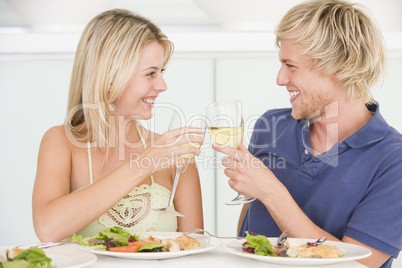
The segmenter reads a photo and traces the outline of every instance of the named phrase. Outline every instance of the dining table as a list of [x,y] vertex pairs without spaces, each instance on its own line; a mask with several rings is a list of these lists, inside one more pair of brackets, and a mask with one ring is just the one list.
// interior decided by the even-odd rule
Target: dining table
[[[100,268],[113,267],[145,267],[150,268],[173,267],[178,268],[182,267],[189,268],[198,268],[225,267],[232,268],[236,267],[243,268],[254,267],[252,268],[265,267],[291,268],[298,267],[312,267],[310,266],[291,265],[281,264],[276,264],[243,257],[231,254],[227,250],[225,246],[232,242],[232,240],[224,239],[219,239],[220,245],[211,250],[204,252],[172,258],[164,259],[131,259],[121,258],[96,254],[92,262],[92,263],[68,265],[70,257],[78,256],[83,250],[78,244],[65,244],[45,250],[45,252],[52,252],[52,249],[57,249],[57,252],[68,252],[64,258],[65,264],[56,267],[69,267],[73,268],[86,267]],[[346,261],[327,265],[317,265],[313,267],[344,268],[350,268],[367,267],[356,261]],[[12,246],[0,246],[0,250],[2,253],[5,249],[14,247]]]

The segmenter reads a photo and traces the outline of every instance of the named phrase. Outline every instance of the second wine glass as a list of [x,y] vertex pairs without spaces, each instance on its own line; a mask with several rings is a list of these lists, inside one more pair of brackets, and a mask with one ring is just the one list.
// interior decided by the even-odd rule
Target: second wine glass
[[[205,129],[205,118],[199,115],[184,113],[180,111],[175,111],[170,122],[169,126],[169,130],[177,129],[186,126],[199,127],[197,128]],[[174,207],[173,202],[180,175],[183,165],[178,164],[175,168],[175,172],[172,184],[172,187],[168,203],[168,206],[164,208],[154,209],[156,211],[176,215],[174,216],[184,217],[184,215],[176,211]],[[196,148],[200,148],[202,144],[191,142],[187,142],[189,143],[182,144],[181,147],[185,147],[192,146]],[[185,154],[180,156],[183,158],[193,158],[195,154]]]
[[[213,103],[206,106],[206,112],[208,121],[207,126],[208,131],[213,141],[218,144],[228,146],[237,149],[242,140],[244,131],[244,124],[242,114],[241,101],[235,100],[227,101]],[[247,203],[255,200],[255,198],[248,197],[241,194],[238,194],[235,198],[224,203],[228,205],[237,205]]]

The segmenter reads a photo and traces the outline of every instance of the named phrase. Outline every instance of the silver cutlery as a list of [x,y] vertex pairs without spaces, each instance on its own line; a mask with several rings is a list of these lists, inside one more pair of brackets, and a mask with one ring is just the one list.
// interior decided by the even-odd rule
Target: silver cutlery
[[288,257],[287,252],[286,254],[287,249],[285,243],[287,239],[287,232],[285,231],[278,237],[277,241],[277,245],[276,246],[281,257]]
[[29,248],[30,247],[35,247],[44,249],[52,247],[54,247],[67,244],[71,244],[73,242],[62,241],[64,242],[42,242],[26,244],[19,245],[14,248],[20,248],[25,247]]
[[232,237],[226,237],[218,236],[214,235],[207,231],[203,229],[195,228],[197,229],[192,229],[188,231],[184,232],[183,231],[183,236],[187,236],[191,234],[199,232],[203,232],[207,234],[212,237],[222,239],[244,239],[244,237],[236,237],[238,236]]
[[[277,245],[276,246],[278,250],[281,257],[288,257],[287,252],[286,254],[287,248],[285,244],[285,243],[287,239],[287,232],[285,231],[278,237],[277,241]],[[307,242],[307,245],[310,246],[317,246],[324,243],[327,239],[327,237],[325,236],[320,237],[320,238],[313,242]]]

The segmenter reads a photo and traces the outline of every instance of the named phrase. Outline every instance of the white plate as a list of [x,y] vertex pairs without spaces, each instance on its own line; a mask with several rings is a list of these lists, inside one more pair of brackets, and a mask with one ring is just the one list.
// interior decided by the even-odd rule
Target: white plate
[[90,265],[96,262],[97,258],[94,254],[78,250],[70,249],[65,249],[51,248],[49,249],[45,249],[44,251],[47,257],[51,258],[52,260],[51,264],[59,268],[76,268],[85,267]]
[[[241,239],[232,242],[224,246],[225,250],[229,253],[239,256],[252,259],[275,264],[294,265],[324,265],[336,263],[356,260],[360,259],[365,258],[371,255],[371,251],[367,248],[353,244],[340,242],[330,241],[325,242],[325,244],[330,245],[336,246],[344,252],[344,256],[339,258],[294,258],[286,257],[264,256],[254,254],[242,251],[242,244],[247,240]],[[315,241],[315,239],[294,239],[304,243]],[[272,245],[276,245],[277,238],[268,238]]]
[[[184,250],[177,252],[138,252],[132,253],[114,252],[98,250],[93,250],[87,247],[81,246],[81,249],[92,253],[120,258],[133,259],[149,260],[164,259],[175,258],[184,256],[188,255],[197,254],[209,251],[215,249],[221,245],[221,240],[208,236],[199,234],[192,234],[190,236],[198,240],[201,246],[198,248],[188,250]],[[147,232],[146,234],[152,235],[153,237],[162,239],[165,238],[175,238],[182,235],[182,233],[176,232]]]

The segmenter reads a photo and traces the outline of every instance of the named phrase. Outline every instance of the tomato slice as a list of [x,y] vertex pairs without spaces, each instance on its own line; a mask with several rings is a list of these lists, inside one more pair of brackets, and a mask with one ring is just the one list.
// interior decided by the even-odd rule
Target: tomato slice
[[148,244],[155,244],[155,242],[149,241],[132,241],[134,242],[130,242],[129,241],[128,246],[136,246],[140,247]]
[[137,251],[139,247],[140,246],[131,245],[127,245],[129,246],[115,247],[111,247],[110,246],[109,251],[116,252],[130,252],[132,253]]

